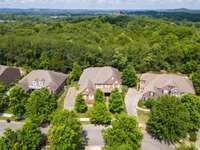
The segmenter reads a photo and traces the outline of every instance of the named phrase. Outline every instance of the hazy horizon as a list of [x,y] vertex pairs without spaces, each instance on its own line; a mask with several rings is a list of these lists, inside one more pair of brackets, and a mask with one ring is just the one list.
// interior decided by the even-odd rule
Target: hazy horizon
[[173,9],[185,8],[188,9],[200,9],[200,0],[0,0],[0,8],[6,8],[27,9],[75,9],[106,10],[124,9],[131,10],[144,10]]

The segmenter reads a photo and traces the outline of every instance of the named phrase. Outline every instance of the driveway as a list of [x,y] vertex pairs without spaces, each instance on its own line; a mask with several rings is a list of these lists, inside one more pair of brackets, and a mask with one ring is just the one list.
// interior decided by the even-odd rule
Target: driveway
[[102,130],[106,128],[102,126],[88,125],[84,125],[83,128],[86,136],[87,142],[86,150],[97,150],[101,149],[104,145],[104,141],[102,135]]
[[142,147],[141,150],[176,150],[172,147],[174,146],[169,146],[169,145],[164,143],[160,143],[160,142],[154,139],[145,131],[143,133]]
[[73,110],[75,102],[75,100],[77,93],[77,89],[74,87],[70,87],[65,98],[64,103],[64,109]]
[[137,116],[137,106],[139,99],[140,101],[141,96],[140,92],[133,88],[129,88],[127,93],[125,97],[125,104],[128,115],[133,116]]

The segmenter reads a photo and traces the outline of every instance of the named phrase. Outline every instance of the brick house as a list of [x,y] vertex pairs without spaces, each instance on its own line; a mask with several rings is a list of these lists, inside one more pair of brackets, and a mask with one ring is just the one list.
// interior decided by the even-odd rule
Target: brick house
[[192,83],[188,78],[187,76],[174,74],[163,74],[149,73],[145,73],[141,75],[140,80],[140,91],[142,94],[142,99],[155,98],[165,94],[169,94],[178,96],[189,93],[194,94],[195,94],[195,91]]
[[112,67],[107,66],[105,67],[93,67],[85,69],[82,74],[79,81],[79,92],[83,94],[84,96],[85,101],[89,104],[93,102],[95,90],[97,89],[101,89],[103,92],[105,96],[109,96],[111,92],[114,88],[118,88],[121,89],[121,83],[122,85],[121,76],[118,70]]

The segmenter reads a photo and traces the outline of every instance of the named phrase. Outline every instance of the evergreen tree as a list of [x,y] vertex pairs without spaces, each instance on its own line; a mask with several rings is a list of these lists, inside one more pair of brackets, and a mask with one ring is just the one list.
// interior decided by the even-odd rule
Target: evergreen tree
[[95,102],[104,103],[104,96],[103,92],[99,89],[97,89],[95,93],[94,98]]
[[124,103],[122,94],[117,88],[115,89],[111,92],[111,94],[109,98],[109,108],[110,112],[115,113],[119,113],[123,111],[124,109]]
[[87,106],[85,102],[82,94],[79,94],[76,96],[75,109],[78,113],[85,113],[87,110]]
[[122,76],[122,81],[123,85],[125,85],[129,87],[133,87],[137,85],[137,79],[138,81],[137,76],[137,75],[135,70],[133,66],[132,65],[128,65],[123,71]]

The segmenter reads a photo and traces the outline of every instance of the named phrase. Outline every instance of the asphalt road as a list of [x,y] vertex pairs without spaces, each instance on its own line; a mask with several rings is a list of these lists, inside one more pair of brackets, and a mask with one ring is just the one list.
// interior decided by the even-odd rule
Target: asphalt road
[[86,138],[88,141],[87,145],[90,146],[96,146],[103,147],[104,145],[104,141],[102,135],[102,133],[101,133],[103,129],[104,129],[106,128],[102,126],[86,125],[83,127],[86,137]]
[[10,128],[15,131],[23,126],[23,124],[21,123],[14,122],[8,123],[5,121],[0,121],[0,136],[2,136],[4,132],[4,131],[6,128]]
[[142,146],[141,150],[174,150],[173,146],[169,146],[169,145],[164,143],[160,143],[160,142],[152,138],[147,132],[143,132],[143,136],[144,134],[142,142]]

